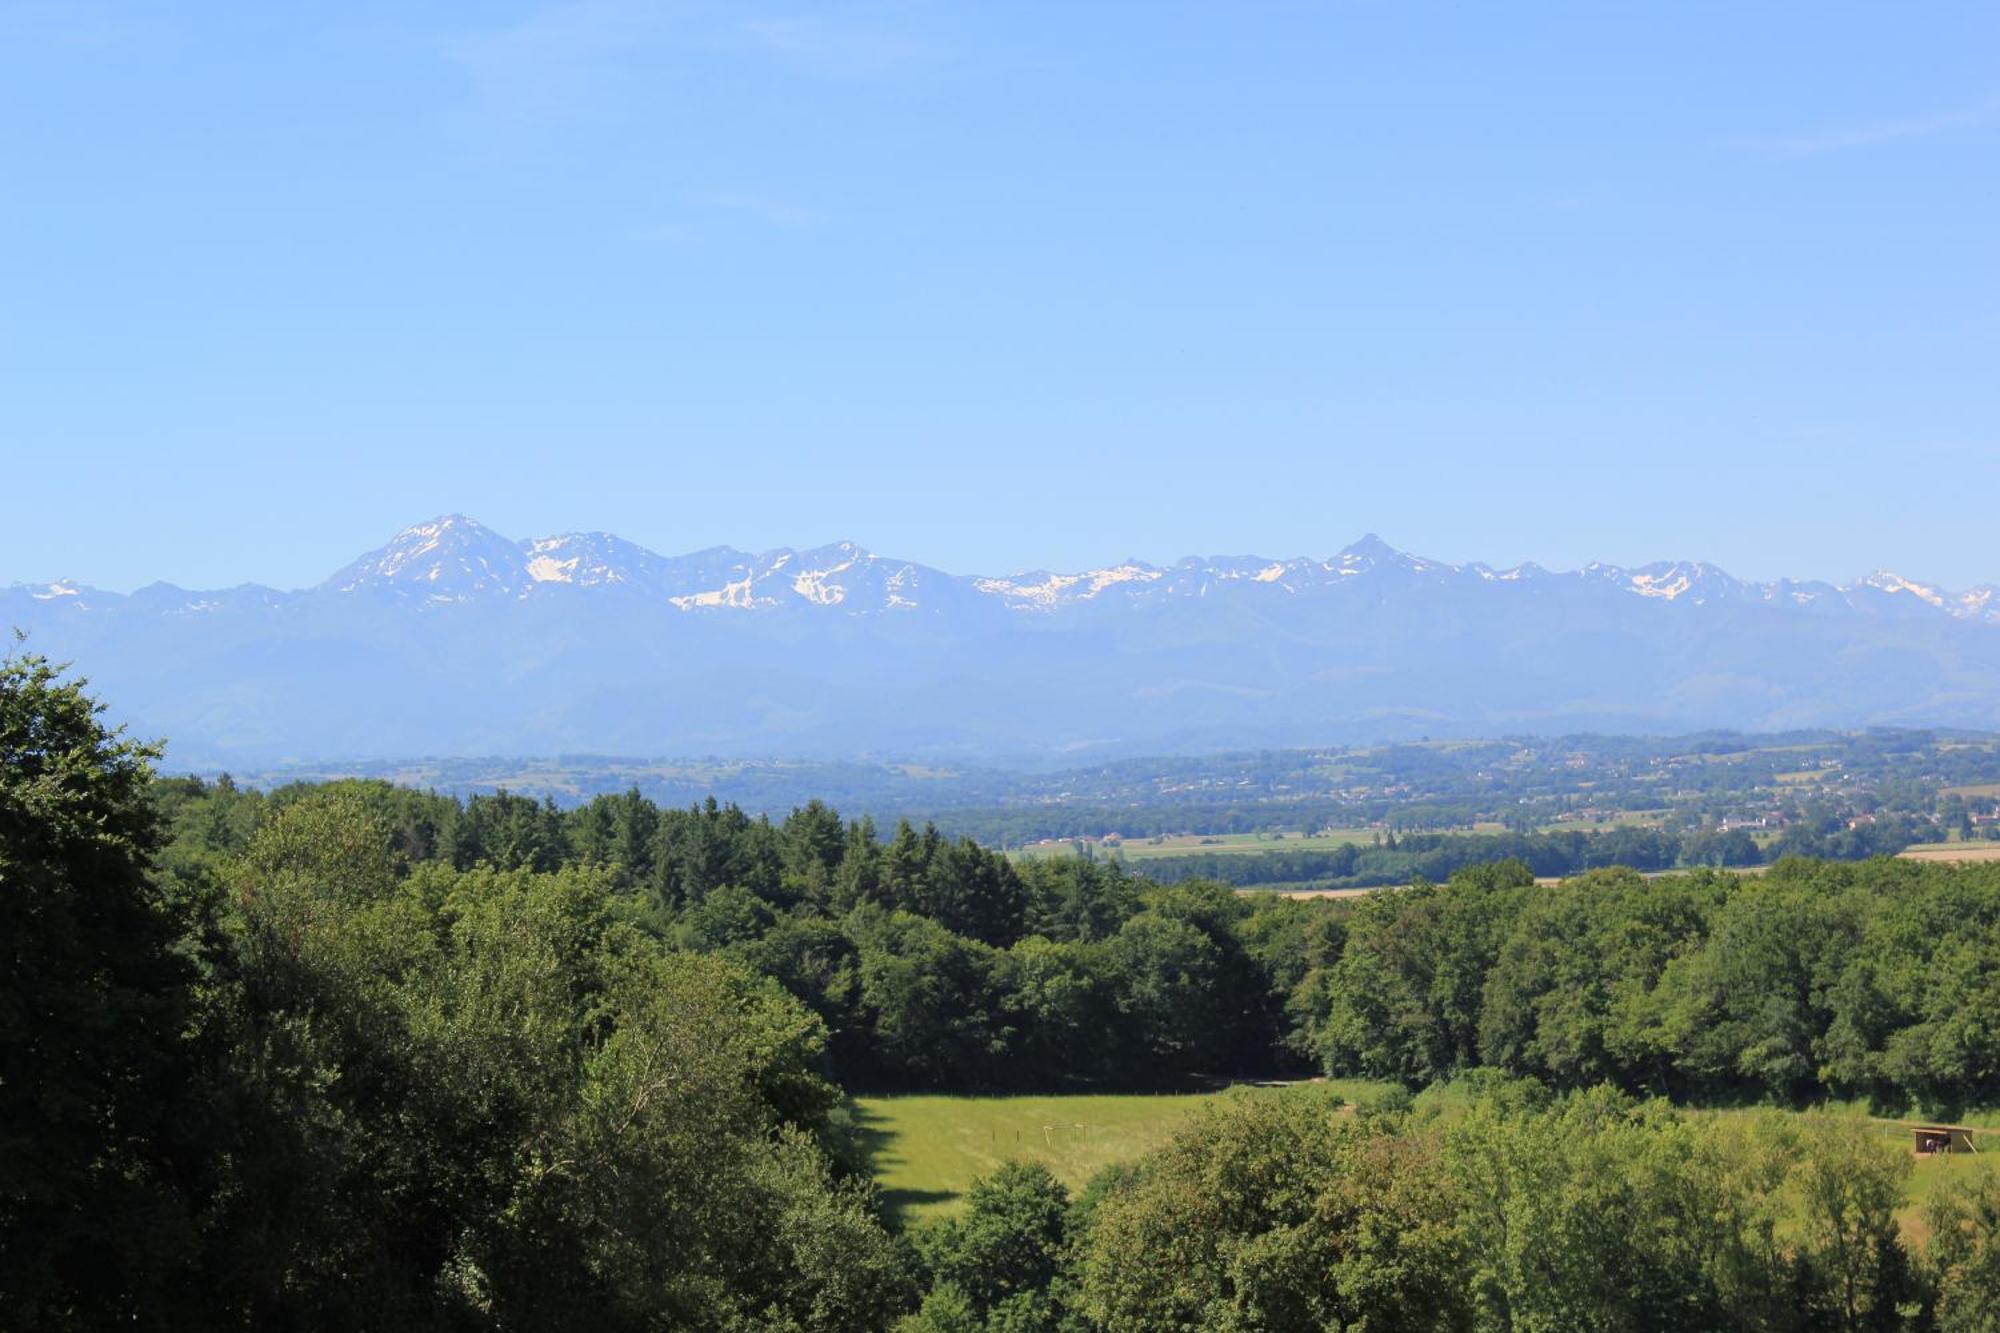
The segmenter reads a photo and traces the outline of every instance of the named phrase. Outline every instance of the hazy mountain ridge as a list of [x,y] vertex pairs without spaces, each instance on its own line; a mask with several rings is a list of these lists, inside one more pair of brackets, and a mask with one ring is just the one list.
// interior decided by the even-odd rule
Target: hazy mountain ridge
[[2000,604],[1991,586],[1953,592],[1882,570],[1849,583],[1740,581],[1710,563],[1592,564],[1573,572],[1447,564],[1399,551],[1371,535],[1326,558],[1190,557],[1164,567],[1137,560],[1075,573],[963,576],[845,544],[751,553],[724,547],[667,557],[601,532],[514,541],[460,515],[410,527],[311,588],[191,591],[157,583],[124,596],[65,582],[0,590],[0,619],[29,631],[35,649],[77,661],[144,732],[171,736],[179,753],[206,760],[597,750],[743,754],[1012,756],[1278,745],[1512,731],[1744,729],[1908,723],[1989,726],[2000,721]]
[[[431,602],[460,602],[491,596],[521,597],[548,588],[618,588],[661,596],[679,610],[768,610],[797,604],[840,608],[850,613],[922,608],[916,594],[988,597],[1012,610],[1044,611],[1112,595],[1133,598],[1206,594],[1217,588],[1252,584],[1295,593],[1362,576],[1383,574],[1492,582],[1551,580],[1606,584],[1643,597],[1694,602],[1747,599],[1880,612],[1883,598],[1901,599],[1896,610],[1932,609],[1951,616],[2000,623],[1994,584],[1955,593],[1880,569],[1844,585],[1815,581],[1745,582],[1704,561],[1663,561],[1631,568],[1594,562],[1572,573],[1555,573],[1531,562],[1502,570],[1477,562],[1455,566],[1405,553],[1370,534],[1327,559],[1244,556],[1186,557],[1167,567],[1138,560],[1068,574],[1039,570],[1002,576],[954,575],[914,562],[884,557],[848,541],[799,552],[788,547],[756,554],[724,546],[668,557],[602,531],[512,541],[464,515],[448,515],[406,529],[312,588],[286,592],[250,583],[226,590],[192,592],[159,582],[129,596],[155,606],[175,600],[182,611],[208,610],[249,597],[272,600],[355,593],[419,594]],[[78,607],[101,608],[125,598],[67,580],[44,584],[14,584],[9,591],[43,603],[72,597]]]

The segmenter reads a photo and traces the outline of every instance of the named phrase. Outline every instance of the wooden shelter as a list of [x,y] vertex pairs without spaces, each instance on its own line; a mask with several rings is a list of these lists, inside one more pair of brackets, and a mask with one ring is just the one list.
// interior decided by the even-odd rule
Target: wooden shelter
[[1970,1127],[1946,1125],[1916,1125],[1911,1127],[1914,1137],[1914,1149],[1917,1155],[1926,1156],[1942,1153],[1965,1153],[1978,1151],[1974,1142],[1976,1131]]

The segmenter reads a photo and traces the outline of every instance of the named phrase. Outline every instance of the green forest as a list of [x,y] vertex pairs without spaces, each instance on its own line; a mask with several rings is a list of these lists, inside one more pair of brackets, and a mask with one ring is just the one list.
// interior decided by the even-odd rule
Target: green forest
[[[1928,1199],[1920,1229],[1895,1222],[1910,1156],[1834,1116],[1711,1115],[1699,1109],[1864,1099],[1881,1114],[1953,1115],[2000,1103],[2000,867],[1786,858],[1755,879],[1712,868],[1652,878],[1609,866],[1539,887],[1530,861],[1492,858],[1349,903],[1244,895],[1211,878],[1166,884],[1083,857],[1017,860],[931,828],[847,820],[816,801],[770,820],[715,801],[665,810],[633,791],[567,809],[508,794],[457,799],[361,779],[257,790],[154,772],[157,750],[107,729],[87,688],[36,656],[15,656],[0,673],[0,1300],[5,1328],[482,1329],[1941,1329],[2000,1329],[2000,1183],[1970,1177]],[[1313,1086],[1204,1112],[1158,1153],[1107,1171],[1074,1196],[1038,1166],[999,1170],[952,1220],[899,1229],[840,1127],[846,1095],[866,1091],[1160,1091],[1322,1074],[1391,1079],[1409,1091],[1356,1108]],[[1471,1101],[1442,1116],[1421,1091],[1449,1083]]]

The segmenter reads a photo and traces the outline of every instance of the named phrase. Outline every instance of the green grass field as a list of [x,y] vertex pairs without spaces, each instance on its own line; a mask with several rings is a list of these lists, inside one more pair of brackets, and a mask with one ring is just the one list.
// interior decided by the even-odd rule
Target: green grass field
[[[915,1096],[854,1098],[848,1103],[849,1133],[871,1163],[887,1204],[905,1224],[935,1219],[958,1212],[972,1183],[1011,1160],[1042,1162],[1074,1192],[1108,1166],[1134,1160],[1165,1143],[1195,1109],[1222,1098],[1281,1095],[1281,1090],[1243,1086],[1218,1093],[993,1097]],[[2000,1152],[1917,1158],[1899,1217],[1907,1231],[1921,1230],[1921,1205],[1948,1181],[2000,1170]],[[1459,1086],[1446,1084],[1421,1095],[1419,1105],[1448,1116],[1466,1099]],[[1366,1101],[1391,1085],[1358,1079],[1330,1081],[1326,1086],[1351,1102]],[[1993,1141],[2000,1146],[2000,1111],[1974,1112],[1953,1121],[1994,1130]],[[1903,1145],[1908,1130],[1886,1123],[1879,1125],[1885,1139]],[[1840,1113],[1867,1116],[1865,1107],[1845,1104],[1828,1108]],[[1730,1116],[1748,1112],[1721,1109],[1708,1114]]]
[[[1934,1121],[1968,1126],[1989,1131],[1978,1138],[1987,1148],[1975,1154],[1940,1154],[1913,1158],[1913,1170],[1906,1183],[1904,1204],[1897,1212],[1898,1221],[1908,1238],[1921,1238],[1925,1230],[1922,1218],[1923,1205],[1946,1184],[1955,1180],[1971,1179],[2000,1170],[2000,1153],[1992,1150],[2000,1141],[2000,1109],[1976,1110],[1953,1116],[1929,1117],[1917,1115],[1892,1120],[1874,1116],[1863,1102],[1838,1102],[1825,1104],[1824,1111],[1868,1120],[1884,1141],[1901,1150],[1910,1146],[1909,1124]],[[1718,1116],[1754,1114],[1753,1110],[1733,1109],[1706,1112]]]
[[1989,1152],[1977,1155],[1938,1155],[1917,1159],[1906,1189],[1906,1205],[1898,1212],[1898,1219],[1907,1237],[1921,1237],[1926,1229],[1922,1220],[1923,1204],[1949,1182],[1994,1175],[2000,1168],[2000,1156]]
[[[955,1213],[972,1183],[1010,1160],[1041,1161],[1074,1192],[1107,1166],[1132,1160],[1164,1144],[1193,1110],[1218,1098],[1274,1095],[1273,1090],[1245,1087],[1207,1094],[1104,1095],[995,1097],[909,1096],[853,1099],[849,1104],[851,1131],[871,1163],[887,1202],[906,1223]],[[1344,1080],[1330,1085],[1352,1101],[1371,1094],[1386,1085]]]

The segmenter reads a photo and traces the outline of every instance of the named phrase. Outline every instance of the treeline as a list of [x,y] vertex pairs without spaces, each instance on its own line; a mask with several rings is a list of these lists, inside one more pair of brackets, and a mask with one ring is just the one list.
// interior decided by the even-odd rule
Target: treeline
[[[1113,831],[1125,839],[1178,836],[1197,829],[1204,835],[1295,833],[1333,827],[1350,827],[1380,824],[1397,832],[1466,829],[1482,819],[1490,807],[1468,801],[1450,804],[1385,797],[1368,799],[1304,798],[1275,799],[1267,796],[1260,801],[1246,796],[1227,801],[1148,801],[1142,804],[1096,805],[1080,802],[994,808],[951,808],[938,810],[930,819],[952,833],[1002,847],[1020,847],[1042,840],[1096,839]],[[1547,811],[1552,818],[1560,806]]]
[[884,838],[869,820],[847,822],[816,801],[775,822],[711,801],[690,809],[662,809],[633,792],[567,810],[505,794],[464,801],[365,781],[289,787],[270,794],[177,778],[155,788],[171,832],[163,863],[184,880],[223,877],[266,828],[295,806],[335,799],[367,820],[399,876],[425,870],[586,871],[602,880],[624,919],[675,948],[720,956],[781,985],[826,1025],[829,1073],[849,1088],[951,1090],[1161,1089],[1307,1067],[1287,1034],[1283,999],[1314,955],[1337,937],[1337,910],[1322,904],[1250,903],[1217,884],[1155,886],[1112,865],[1050,859],[1020,865],[973,842],[902,824]]
[[1303,980],[1290,997],[1296,1039],[1315,1050],[1328,1071],[1398,1079],[1416,1088],[1455,1071],[1485,1066],[1569,1089],[1608,1083],[1685,1100],[1869,1098],[1880,1108],[2000,1105],[2000,875],[2000,865],[1947,866],[1886,859],[1854,864],[1792,859],[1755,878],[1705,871],[1647,881],[1626,870],[1600,870],[1542,887],[1519,862],[1463,871],[1445,883],[1368,896],[1353,907],[1336,961]]
[[898,1333],[1052,1330],[1420,1330],[1424,1333],[1753,1330],[1763,1333],[1990,1333],[2000,1295],[2000,1177],[1973,1171],[1935,1192],[1922,1209],[1922,1243],[1901,1233],[1896,1219],[1912,1159],[1862,1122],[1825,1116],[1696,1116],[1603,1089],[1557,1097],[1531,1083],[1491,1084],[1464,1111],[1347,1109],[1311,1090],[1239,1099],[1199,1115],[1159,1153],[1099,1177],[1076,1200],[1039,1165],[1009,1165],[973,1187],[964,1216],[917,1237],[924,1302]]
[[[1575,1088],[1602,1082],[1682,1098],[1868,1096],[1885,1105],[2000,1102],[2000,1042],[1975,1015],[2000,998],[2000,868],[1785,860],[1761,880],[1701,871],[1647,881],[1610,863],[1660,868],[1692,846],[1654,829],[1458,837],[1406,834],[1381,847],[1198,857],[1213,877],[1158,885],[1111,862],[1049,857],[1020,861],[904,823],[886,837],[815,802],[776,822],[713,803],[665,810],[631,792],[566,811],[506,794],[465,801],[360,781],[259,793],[179,778],[155,787],[172,835],[163,864],[190,884],[223,876],[264,828],[296,804],[338,798],[365,817],[399,877],[429,868],[588,872],[601,878],[621,919],[672,948],[718,956],[780,985],[825,1025],[827,1076],[855,1089],[957,1091],[1172,1088],[1313,1069],[1395,1078],[1416,1087],[1456,1071],[1485,1065]],[[1367,855],[1388,856],[1417,887],[1347,903],[1244,897],[1216,882],[1267,860],[1287,879]],[[1747,834],[1719,834],[1718,862],[1750,859]],[[1566,884],[1536,888],[1534,878],[1569,875]]]
[[1743,828],[1677,831],[1650,827],[1484,834],[1391,833],[1381,842],[1315,850],[1272,850],[1249,853],[1198,853],[1145,859],[1144,874],[1164,884],[1199,879],[1245,887],[1306,884],[1329,888],[1376,887],[1447,878],[1463,869],[1502,860],[1520,861],[1539,877],[1567,876],[1598,868],[1622,866],[1646,872],[1699,867],[1747,867],[1786,855],[1851,860],[1894,854],[1916,842],[1940,836],[1935,825],[1911,819],[1886,819],[1831,831],[1790,827],[1766,851]]

